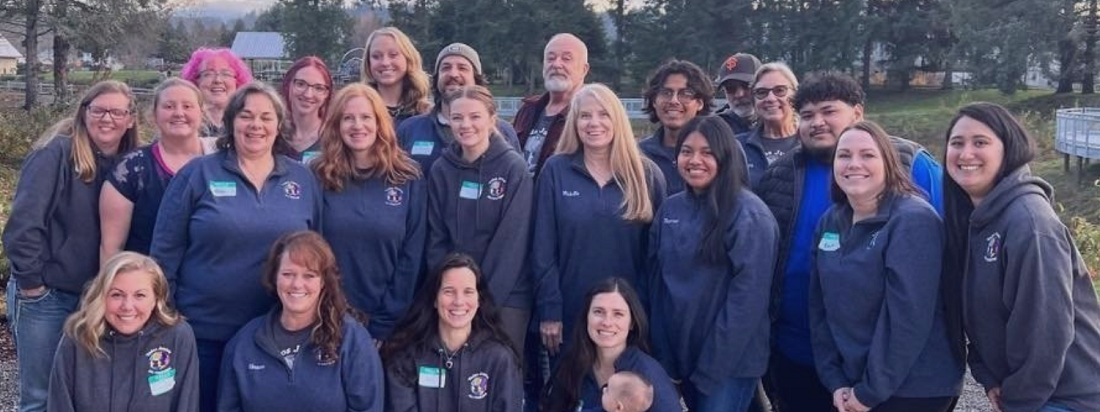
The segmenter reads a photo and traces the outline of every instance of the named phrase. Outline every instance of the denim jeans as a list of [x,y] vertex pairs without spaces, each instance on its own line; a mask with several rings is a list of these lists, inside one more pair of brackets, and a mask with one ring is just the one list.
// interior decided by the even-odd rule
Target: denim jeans
[[1046,403],[1038,412],[1077,412],[1062,405],[1055,403]]
[[14,279],[8,282],[7,297],[9,304],[9,318],[15,342],[19,375],[20,412],[37,412],[46,410],[50,374],[56,349],[61,338],[64,322],[76,309],[79,303],[79,295],[48,288],[42,296],[30,298],[18,297],[18,287]]
[[202,339],[196,339],[196,350],[199,362],[200,411],[205,412],[212,412],[217,410],[217,398],[221,367],[225,348],[228,342]]
[[702,394],[689,382],[685,382],[682,386],[683,398],[689,410],[693,412],[743,412],[747,410],[753,399],[760,380],[756,378],[731,378],[722,384],[710,394]]

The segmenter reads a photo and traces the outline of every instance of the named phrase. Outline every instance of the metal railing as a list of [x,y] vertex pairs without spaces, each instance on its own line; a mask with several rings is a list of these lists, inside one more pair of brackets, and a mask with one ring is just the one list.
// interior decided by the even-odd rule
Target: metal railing
[[1070,156],[1077,157],[1077,177],[1078,183],[1082,182],[1089,159],[1100,159],[1100,108],[1068,108],[1056,110],[1056,123],[1055,150],[1064,154],[1063,168],[1068,173],[1070,169]]

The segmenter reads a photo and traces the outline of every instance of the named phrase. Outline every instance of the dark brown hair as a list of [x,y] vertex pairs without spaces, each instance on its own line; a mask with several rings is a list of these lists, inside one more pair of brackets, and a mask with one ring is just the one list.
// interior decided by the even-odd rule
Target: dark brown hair
[[[841,134],[842,136],[849,131],[854,130],[862,131],[868,133],[879,150],[883,163],[885,187],[878,197],[879,201],[902,195],[911,195],[925,197],[922,190],[916,187],[912,180],[909,170],[903,166],[900,160],[900,156],[891,141],[889,136],[880,126],[873,122],[867,120],[858,122],[844,130]],[[837,185],[835,175],[831,180],[830,187],[831,197],[834,203],[843,204],[848,202],[847,194]],[[834,150],[834,166],[836,155]]]

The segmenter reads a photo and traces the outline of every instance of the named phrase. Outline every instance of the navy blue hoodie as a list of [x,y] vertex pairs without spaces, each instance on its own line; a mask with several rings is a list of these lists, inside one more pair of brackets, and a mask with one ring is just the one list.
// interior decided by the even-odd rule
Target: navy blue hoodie
[[260,284],[262,266],[273,243],[284,234],[302,230],[319,229],[322,193],[312,173],[304,166],[284,156],[275,156],[275,167],[259,192],[248,180],[240,169],[235,151],[229,150],[195,159],[180,170],[170,184],[164,196],[154,231],[151,254],[161,265],[170,284],[176,307],[188,318],[198,339],[226,341],[245,323],[270,309],[275,300]]
[[376,339],[388,337],[396,320],[403,315],[411,300],[421,269],[427,231],[426,213],[427,201],[426,182],[421,179],[412,180],[398,186],[388,184],[383,176],[361,180],[349,179],[340,192],[324,191],[322,232],[335,254],[347,298],[353,306],[370,316],[368,328]]
[[115,158],[95,153],[96,173],[91,182],[84,182],[75,171],[72,161],[72,139],[67,136],[56,136],[46,145],[31,152],[23,164],[11,209],[2,237],[3,246],[11,265],[11,274],[20,289],[31,289],[44,286],[79,295],[83,291],[85,283],[97,274],[99,267],[100,228],[99,223],[99,196],[102,185],[115,163]]
[[384,392],[383,366],[368,331],[355,318],[344,315],[341,342],[336,361],[324,361],[320,360],[320,349],[310,341],[297,354],[292,368],[288,367],[275,342],[273,330],[280,313],[275,310],[249,322],[226,346],[220,373],[218,408],[219,412],[252,411],[262,412],[337,411],[361,411],[382,412]]
[[1000,387],[1004,412],[1033,412],[1050,401],[1076,411],[1100,411],[1100,307],[1087,269],[1068,230],[1059,220],[1050,203],[1053,190],[1046,182],[1032,176],[1028,167],[1024,166],[1002,179],[975,209],[970,218],[968,263],[963,279],[963,304],[965,328],[970,343],[969,364],[974,378],[988,389]]
[[49,396],[47,407],[49,412],[199,412],[199,368],[194,335],[188,324],[182,320],[174,326],[164,326],[152,318],[141,330],[130,336],[118,334],[109,328],[100,340],[101,356],[95,356],[67,335],[63,337],[57,349],[51,374]]
[[434,268],[451,252],[467,253],[477,261],[486,277],[491,295],[500,306],[527,309],[531,306],[530,280],[525,263],[531,226],[533,180],[522,157],[500,138],[494,135],[486,152],[472,163],[466,162],[461,156],[461,147],[457,144],[450,145],[443,155],[443,161],[435,162],[429,175],[429,241],[426,254],[429,268]]
[[[391,412],[523,412],[523,378],[513,352],[506,343],[490,338],[487,331],[475,330],[464,345],[451,355],[435,336],[426,339],[434,339],[436,344],[408,348],[409,353],[400,360],[387,360],[386,371],[386,398],[385,411]],[[411,362],[412,364],[397,365],[393,362]]]
[[[682,412],[679,393],[663,367],[654,359],[635,346],[628,346],[615,362],[615,373],[627,371],[637,373],[651,383],[654,389],[653,402],[648,412]],[[590,373],[585,376],[580,393],[580,405],[578,409],[602,411],[602,389],[597,383],[594,376]]]
[[652,334],[656,356],[674,379],[689,379],[703,394],[709,394],[721,384],[733,378],[759,378],[765,373],[769,352],[769,296],[778,250],[778,227],[764,203],[747,189],[742,189],[737,197],[735,209],[728,212],[732,216],[725,230],[726,261],[719,265],[704,263],[698,257],[704,230],[715,223],[707,221],[701,200],[693,192],[687,191],[673,196],[665,201],[651,228],[650,253],[655,262],[654,276],[650,283]]
[[639,148],[644,155],[657,165],[665,179],[666,185],[666,193],[670,196],[684,190],[685,184],[676,167],[677,154],[674,147],[665,147],[663,142],[664,130],[659,124],[657,130],[651,135],[645,138],[639,142]]
[[[400,146],[415,160],[420,164],[421,170],[430,171],[434,163],[454,140],[453,131],[449,125],[440,123],[438,118],[439,113],[436,109],[430,112],[412,117],[404,121],[396,131]],[[498,120],[496,126],[498,132],[513,149],[521,150],[516,133],[512,125],[502,120]]]
[[842,387],[852,387],[859,402],[872,408],[893,397],[922,398],[959,396],[964,366],[952,354],[947,333],[943,303],[939,296],[944,236],[942,223],[935,211],[925,200],[909,195],[880,199],[877,215],[852,224],[852,210],[848,204],[834,204],[822,217],[817,228],[809,300],[813,354],[820,380],[830,393]]
[[[649,222],[627,221],[622,219],[624,192],[613,179],[601,188],[585,168],[583,150],[575,153],[554,155],[547,160],[539,176],[531,257],[533,281],[536,287],[538,317],[543,321],[564,321],[564,331],[571,331],[573,322],[584,309],[584,297],[590,288],[606,278],[621,277],[628,280],[643,296],[648,264],[646,260]],[[650,200],[655,215],[665,197],[664,179],[659,169],[651,161],[643,158]]]

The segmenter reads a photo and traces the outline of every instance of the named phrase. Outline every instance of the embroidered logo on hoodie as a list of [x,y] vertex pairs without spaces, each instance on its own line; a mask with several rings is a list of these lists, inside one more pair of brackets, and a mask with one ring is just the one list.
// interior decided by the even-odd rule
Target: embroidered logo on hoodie
[[470,386],[470,392],[467,396],[472,399],[484,399],[488,394],[489,378],[486,372],[481,372],[472,375],[467,379]]
[[1001,247],[1001,234],[998,232],[994,232],[993,234],[986,238],[987,244],[985,253],[983,257],[986,262],[994,262],[998,260]]
[[296,200],[300,199],[301,195],[301,188],[299,184],[293,181],[288,181],[281,184],[282,187],[287,198],[291,199]]
[[386,195],[386,199],[385,204],[392,206],[399,206],[402,204],[403,196],[403,192],[400,188],[396,187],[388,187],[385,191]]
[[491,200],[499,200],[503,198],[506,193],[506,180],[502,177],[496,177],[488,181],[488,194],[487,198]]
[[158,396],[170,392],[174,387],[176,382],[174,378],[176,373],[175,369],[171,367],[171,350],[163,347],[158,347],[149,351],[145,355],[149,361],[149,367],[147,380],[152,396]]

